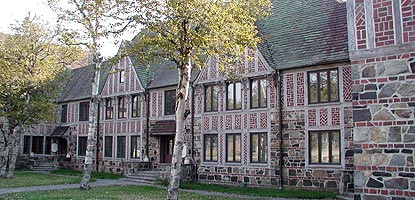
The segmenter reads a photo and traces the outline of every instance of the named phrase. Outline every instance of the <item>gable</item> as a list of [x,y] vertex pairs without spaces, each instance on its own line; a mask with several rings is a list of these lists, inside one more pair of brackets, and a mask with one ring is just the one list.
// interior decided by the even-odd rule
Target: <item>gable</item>
[[[101,95],[104,97],[129,93],[134,93],[143,92],[144,90],[140,82],[130,59],[127,57],[121,60],[115,65],[110,67],[110,71],[105,82]],[[120,75],[122,70],[124,75]],[[123,79],[123,81],[120,80]]]

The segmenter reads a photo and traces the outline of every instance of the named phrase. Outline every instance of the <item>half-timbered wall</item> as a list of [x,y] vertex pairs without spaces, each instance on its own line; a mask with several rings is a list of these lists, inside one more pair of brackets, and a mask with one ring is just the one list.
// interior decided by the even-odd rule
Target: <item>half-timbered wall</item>
[[[260,53],[248,50],[244,56],[245,61],[242,65],[237,67],[237,82],[241,82],[242,102],[241,109],[227,110],[226,105],[226,100],[227,96],[226,92],[227,84],[226,79],[219,70],[219,64],[217,59],[209,59],[206,67],[202,71],[195,90],[195,97],[196,125],[198,132],[195,139],[196,158],[198,163],[198,179],[202,181],[232,184],[261,185],[270,185],[276,183],[275,166],[276,160],[276,146],[275,148],[276,135],[272,128],[276,118],[272,117],[276,107],[276,88],[273,74],[273,70],[269,68]],[[264,133],[266,136],[266,162],[255,162],[251,160],[250,138],[252,133]],[[267,97],[266,105],[259,108],[251,108],[250,87],[251,81],[259,78],[264,79],[266,83],[264,90]],[[240,162],[228,162],[226,158],[226,135],[234,133],[240,134],[241,152]],[[217,136],[217,161],[208,161],[204,158],[205,144],[205,135],[213,135]],[[206,112],[205,88],[212,85],[217,86],[218,106],[217,111]]]
[[[300,69],[283,71],[282,101],[282,120],[284,161],[283,162],[283,176],[284,184],[292,187],[316,189],[323,189],[343,192],[352,189],[353,186],[351,180],[353,172],[352,120],[351,103],[352,98],[351,93],[351,67],[346,64],[338,64],[334,65],[309,67]],[[310,162],[310,132],[323,131],[331,131],[340,131],[340,163],[330,164],[316,164]],[[338,70],[339,101],[324,103],[319,103],[309,104],[308,72],[312,72],[330,69]]]

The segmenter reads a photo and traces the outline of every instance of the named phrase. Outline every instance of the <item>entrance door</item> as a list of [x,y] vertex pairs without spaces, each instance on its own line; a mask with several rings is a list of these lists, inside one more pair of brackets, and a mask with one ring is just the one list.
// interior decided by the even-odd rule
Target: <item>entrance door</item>
[[161,136],[160,139],[160,163],[171,163],[172,159],[173,150],[174,146],[174,136]]

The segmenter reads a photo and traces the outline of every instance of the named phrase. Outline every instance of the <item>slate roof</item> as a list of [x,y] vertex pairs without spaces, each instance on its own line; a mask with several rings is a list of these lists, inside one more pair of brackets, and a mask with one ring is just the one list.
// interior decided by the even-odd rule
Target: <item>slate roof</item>
[[[87,99],[91,97],[92,83],[93,73],[94,73],[93,69],[94,65],[88,65],[83,67],[77,68],[70,71],[70,77],[66,84],[62,93],[58,100],[58,102],[76,101],[77,100]],[[109,65],[107,62],[104,62],[101,69],[99,88],[99,93],[101,93],[111,67]]]
[[347,16],[345,3],[340,3],[335,0],[274,0],[271,15],[257,23],[259,29],[259,33],[263,40],[259,47],[260,51],[270,65],[276,69],[282,69],[349,61],[347,30]]

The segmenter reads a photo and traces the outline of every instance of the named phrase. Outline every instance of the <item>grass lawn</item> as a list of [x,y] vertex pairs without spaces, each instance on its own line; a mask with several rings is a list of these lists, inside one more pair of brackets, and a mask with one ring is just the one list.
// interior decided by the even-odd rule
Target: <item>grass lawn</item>
[[34,172],[24,171],[16,171],[13,179],[0,179],[0,188],[16,188],[20,187],[39,186],[47,185],[66,184],[80,183],[81,179],[80,177],[68,177],[58,176],[51,174],[47,174]]
[[298,198],[317,199],[334,198],[336,197],[336,193],[321,191],[296,190],[280,190],[273,188],[259,188],[239,187],[223,185],[206,184],[198,183],[186,182],[180,183],[180,188],[185,189],[200,190],[216,192],[237,194],[253,196],[270,197]]
[[[92,172],[91,177],[91,178],[104,179],[114,179],[125,178],[125,176],[116,174],[101,172]],[[60,169],[50,172],[53,174],[63,175],[70,176],[75,176],[82,177],[83,175],[81,171],[65,169]]]
[[[31,192],[23,193],[17,193],[0,196],[0,199],[31,199],[35,200],[37,199],[41,200],[46,199],[74,199],[72,200],[81,199],[138,199],[142,200],[159,199],[166,199],[166,190],[154,187],[146,186],[134,186],[115,186],[97,187],[87,191],[83,191],[79,189],[70,189],[50,191]],[[215,196],[201,195],[193,193],[185,192],[179,192],[179,199],[196,199],[217,200],[224,199],[224,197]],[[228,200],[237,200],[237,198],[225,198]]]

